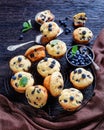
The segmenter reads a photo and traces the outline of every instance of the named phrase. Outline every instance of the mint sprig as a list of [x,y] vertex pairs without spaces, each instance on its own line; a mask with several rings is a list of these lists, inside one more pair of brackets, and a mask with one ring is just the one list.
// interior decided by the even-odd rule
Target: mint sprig
[[50,44],[52,47],[56,45],[57,44],[59,43],[56,41],[52,41]]
[[31,29],[32,29],[32,27],[31,20],[27,20],[29,21],[25,21],[23,24],[23,28],[22,31],[23,33]]
[[22,77],[19,82],[19,86],[24,87],[26,86],[28,82],[28,78],[26,77]]
[[75,44],[72,48],[72,55],[74,56],[76,53],[78,49],[78,46],[76,45]]

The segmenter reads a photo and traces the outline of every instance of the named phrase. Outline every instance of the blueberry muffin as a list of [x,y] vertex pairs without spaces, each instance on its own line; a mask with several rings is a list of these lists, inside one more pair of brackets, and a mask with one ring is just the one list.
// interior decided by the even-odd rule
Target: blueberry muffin
[[42,11],[36,14],[35,19],[36,22],[40,24],[44,24],[42,23],[47,22],[53,21],[55,17],[51,11],[49,10],[45,10],[43,11]]
[[58,23],[52,22],[47,22],[43,24],[42,24],[40,28],[40,30],[42,34],[41,42],[42,44],[46,44],[55,38],[56,38],[60,31],[60,29],[58,25],[56,24]]
[[56,39],[51,41],[46,45],[46,49],[48,53],[48,54],[55,58],[60,58],[65,54],[67,49],[66,45],[63,41]]
[[60,69],[60,63],[56,60],[52,58],[48,58],[46,57],[40,61],[37,65],[37,70],[39,74],[43,77],[49,76],[50,75],[54,72],[58,71],[59,73]]
[[75,41],[76,42],[81,44],[85,44],[89,43],[89,41],[93,38],[93,34],[91,30],[86,27],[80,27],[76,29],[75,29],[73,33],[73,38]]
[[38,61],[45,57],[46,56],[45,51],[45,47],[41,45],[35,45],[27,49],[26,53],[25,51],[25,56],[33,62]]
[[11,78],[11,82],[10,80],[11,84],[11,85],[14,89],[16,91],[20,93],[24,93],[27,87],[32,86],[34,83],[34,79],[32,75],[33,74],[29,74],[31,73],[20,71],[22,72],[18,72],[14,74]]
[[48,95],[47,90],[44,86],[40,85],[34,85],[36,86],[31,86],[27,88],[25,93],[28,103],[32,106],[36,108],[41,108],[47,103]]
[[74,26],[80,26],[78,27],[83,26],[84,26],[86,22],[87,18],[86,13],[82,12],[80,13],[79,13],[73,16],[74,24]]
[[44,83],[44,87],[46,87],[49,91],[51,95],[55,97],[59,95],[60,95],[60,94],[63,89],[64,85],[64,81],[61,73],[59,72],[53,72],[52,74],[46,77],[45,77],[44,81],[43,85]]
[[15,73],[21,71],[29,71],[30,67],[31,67],[31,63],[29,59],[22,55],[19,55],[14,57],[10,60],[9,65],[11,70]]
[[74,87],[78,89],[83,89],[89,86],[89,84],[90,86],[93,81],[93,76],[91,72],[86,70],[83,68],[78,68],[76,69],[70,73],[70,80]]
[[81,105],[83,100],[83,94],[81,93],[82,92],[74,88],[70,88],[68,89],[64,89],[61,93],[58,99],[59,100],[59,104],[61,105],[64,110],[70,111],[74,111],[78,109]]

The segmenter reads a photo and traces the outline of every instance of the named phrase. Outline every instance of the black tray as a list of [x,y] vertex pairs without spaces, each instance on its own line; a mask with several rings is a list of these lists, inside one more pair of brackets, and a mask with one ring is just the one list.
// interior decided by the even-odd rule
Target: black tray
[[[4,82],[5,96],[7,96],[11,101],[16,102],[17,102],[29,105],[26,99],[25,94],[21,94],[17,92],[11,87],[10,82],[11,77],[13,74],[11,70],[8,73],[7,77],[5,77]],[[50,94],[48,100],[48,101],[46,105],[41,109],[44,110],[49,116],[54,117],[62,113],[67,112],[59,105],[58,100],[58,98],[52,97]],[[74,69],[75,69],[74,67],[70,66],[66,60],[65,56],[62,58],[57,60],[60,62],[61,66],[61,72],[63,76],[65,85],[64,84],[64,88],[69,88],[74,86],[70,83],[69,76],[70,72]],[[83,90],[81,90],[84,96],[84,99],[80,108],[79,108],[74,112],[78,111],[85,106],[87,102],[91,99],[94,94],[95,82],[95,75],[92,67],[91,66],[87,66],[85,69],[89,70],[93,75],[94,76],[94,80],[92,84],[90,86]],[[34,76],[35,80],[35,84],[41,84],[42,86],[43,82],[43,78],[38,74],[36,67],[38,62],[34,64],[32,64],[31,70],[29,72]],[[73,112],[68,112],[68,114],[73,114]]]

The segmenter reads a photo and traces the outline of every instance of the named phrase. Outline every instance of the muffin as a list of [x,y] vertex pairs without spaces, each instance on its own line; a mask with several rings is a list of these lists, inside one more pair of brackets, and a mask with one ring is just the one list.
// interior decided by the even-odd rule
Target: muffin
[[25,56],[33,62],[38,61],[45,57],[46,56],[45,51],[45,47],[41,45],[35,45],[33,46],[26,50],[28,51],[25,52]]
[[37,65],[37,70],[39,74],[43,77],[49,76],[50,75],[54,72],[58,71],[59,73],[60,69],[60,63],[56,60],[52,58],[48,58],[46,57],[40,61],[39,62]]
[[64,81],[61,73],[59,72],[53,72],[52,75],[50,75],[46,77],[45,77],[44,81],[43,85],[44,83],[44,87],[46,87],[52,96],[56,97],[56,96],[60,95],[60,94],[63,89],[64,85]]
[[78,89],[83,89],[89,86],[89,84],[90,86],[93,81],[93,76],[91,72],[86,70],[87,69],[82,68],[78,68],[74,70],[70,73],[70,80],[74,87]]
[[32,75],[33,74],[29,74],[31,73],[20,71],[22,72],[18,72],[14,74],[11,78],[11,82],[10,80],[11,85],[14,89],[16,91],[20,93],[24,93],[27,87],[29,87],[33,85],[34,83],[34,79]]
[[63,41],[56,39],[51,41],[46,45],[46,49],[49,55],[55,58],[60,58],[65,54],[67,49],[66,45]]
[[58,23],[52,22],[45,22],[45,23],[41,25],[40,30],[42,34],[41,41],[42,44],[46,44],[55,38],[56,38],[60,31],[60,27],[56,24]]
[[19,55],[14,57],[10,60],[9,64],[10,68],[14,73],[22,71],[29,71],[30,67],[31,67],[31,63],[29,59],[22,55]]
[[76,29],[75,29],[73,33],[73,38],[75,41],[76,42],[80,44],[85,44],[89,43],[89,41],[93,38],[93,34],[91,30],[86,27],[80,27]]
[[64,89],[61,93],[58,99],[59,103],[62,107],[64,110],[70,111],[74,111],[78,109],[81,105],[83,100],[83,94],[81,93],[82,92],[74,88],[70,88],[68,89]]
[[49,10],[45,10],[43,11],[42,11],[36,14],[35,19],[36,22],[40,24],[44,24],[42,23],[47,22],[53,21],[55,17],[51,11]]
[[86,22],[87,18],[86,13],[82,12],[80,13],[79,13],[73,16],[74,24],[74,26],[81,27],[79,26],[84,26]]
[[32,106],[36,108],[41,108],[45,105],[46,105],[48,97],[47,89],[45,87],[41,85],[34,85],[36,86],[31,86],[27,88],[25,93],[28,103]]

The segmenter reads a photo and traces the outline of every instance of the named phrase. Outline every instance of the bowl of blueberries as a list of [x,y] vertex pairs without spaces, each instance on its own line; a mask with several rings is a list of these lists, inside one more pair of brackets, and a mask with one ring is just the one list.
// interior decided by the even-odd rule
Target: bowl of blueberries
[[94,54],[93,50],[89,47],[84,45],[75,45],[73,46],[72,46],[67,50],[66,54],[66,58],[69,64],[75,67],[85,67],[90,65],[94,59]]

